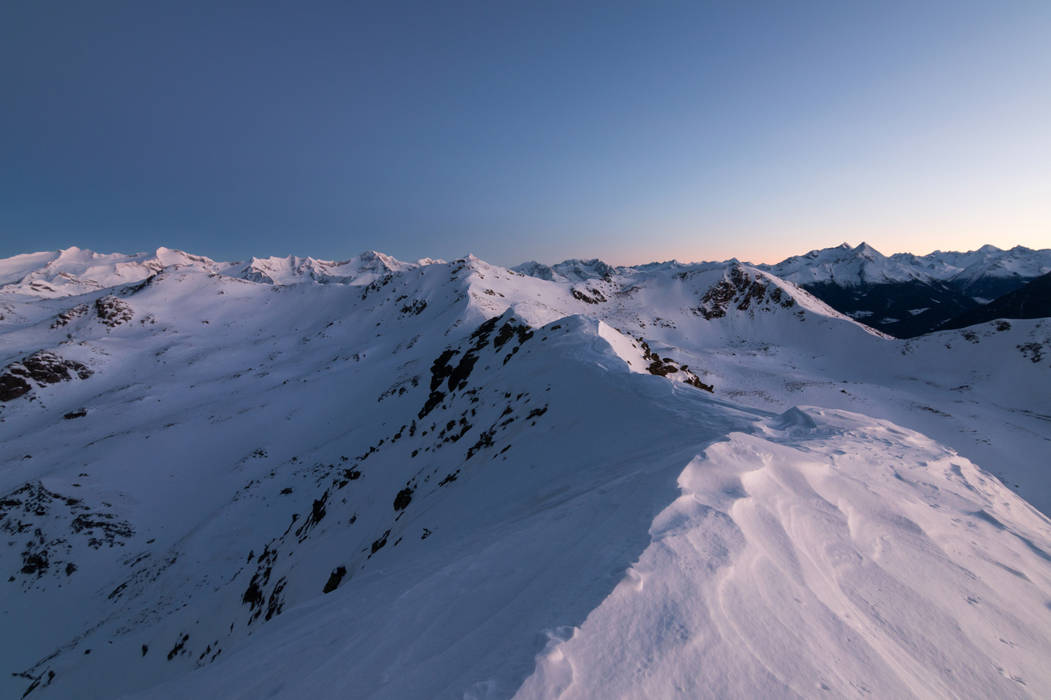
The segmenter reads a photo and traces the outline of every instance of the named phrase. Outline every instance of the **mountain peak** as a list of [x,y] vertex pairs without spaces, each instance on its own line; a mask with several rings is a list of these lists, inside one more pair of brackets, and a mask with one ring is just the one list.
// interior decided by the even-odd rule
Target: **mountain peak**
[[870,257],[884,257],[881,253],[867,243],[863,241],[858,246],[853,249],[853,252],[860,255]]
[[362,262],[369,261],[374,261],[379,262],[385,265],[392,266],[400,262],[394,257],[378,251],[369,249],[361,253],[358,257]]

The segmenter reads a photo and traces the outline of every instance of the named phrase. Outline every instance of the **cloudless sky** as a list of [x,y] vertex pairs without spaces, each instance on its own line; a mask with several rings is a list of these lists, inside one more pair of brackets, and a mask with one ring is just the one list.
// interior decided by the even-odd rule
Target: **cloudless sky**
[[865,240],[884,252],[976,249],[980,245],[1051,247],[1051,1],[1036,1],[710,2],[516,2],[141,2],[10,0],[0,6],[0,256],[76,245],[102,251],[134,252],[166,245],[222,259],[291,254],[340,259],[373,248],[407,259],[475,254],[497,264],[596,256],[614,263],[737,258],[771,262],[809,249]]

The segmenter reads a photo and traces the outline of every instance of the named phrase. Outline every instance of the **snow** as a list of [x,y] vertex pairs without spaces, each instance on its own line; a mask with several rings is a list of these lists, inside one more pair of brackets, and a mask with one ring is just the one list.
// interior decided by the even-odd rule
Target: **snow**
[[597,322],[597,335],[606,342],[617,356],[634,372],[642,373],[647,363],[643,355],[643,351],[636,342],[602,321]]
[[37,297],[64,297],[141,281],[167,268],[189,267],[215,274],[226,274],[257,282],[280,285],[286,285],[309,281],[324,283],[335,282],[359,285],[366,285],[387,274],[443,262],[424,258],[415,263],[407,263],[375,251],[367,251],[349,260],[331,261],[298,256],[252,258],[246,263],[239,262],[217,263],[211,259],[164,247],[158,248],[154,253],[122,254],[102,254],[74,247],[55,252],[44,252],[17,256],[0,261],[0,293],[15,294]]
[[1046,566],[1051,535],[1047,521],[972,464],[917,433],[847,412],[797,407],[792,418],[764,421],[755,433],[735,433],[691,461],[679,477],[680,496],[659,514],[650,528],[651,543],[622,581],[577,629],[559,630],[538,658],[537,668],[514,697],[764,697],[871,694],[877,697],[1024,697],[1051,684],[1049,630],[1051,617],[1044,594],[1051,583]]
[[569,259],[550,267],[534,261],[530,261],[511,268],[514,271],[549,281],[565,281],[576,282],[594,279],[605,279],[613,275],[616,269],[602,261],[597,259],[587,260]]
[[787,280],[798,284],[831,283],[846,287],[870,284],[947,281],[965,285],[981,278],[1034,278],[1051,270],[1051,249],[1034,250],[1019,246],[1006,251],[987,245],[975,251],[961,253],[936,251],[924,256],[902,253],[886,256],[865,243],[852,248],[845,243],[837,247],[811,251],[804,255],[790,257],[778,264],[757,266]]
[[[5,538],[0,585],[0,696],[56,697],[490,697],[719,695],[741,697],[832,694],[1047,696],[1051,616],[1051,475],[1045,463],[1051,441],[1051,321],[1033,318],[896,341],[851,320],[773,273],[737,263],[665,263],[609,270],[590,260],[553,267],[550,281],[468,258],[406,263],[372,252],[342,263],[290,256],[226,264],[176,251],[113,257],[74,249],[0,261],[0,368],[43,348],[92,368],[91,377],[46,384],[0,406],[0,504],[29,483],[57,495],[38,507],[0,505]],[[131,319],[107,325],[95,301],[111,297],[127,306]],[[128,523],[107,545],[104,525],[70,528],[82,511],[94,522]],[[24,554],[47,549],[50,567],[23,574]],[[676,370],[652,376],[641,341]],[[714,392],[686,383],[686,367]]]
[[833,248],[811,251],[805,255],[791,257],[775,265],[759,265],[761,269],[767,270],[781,278],[801,285],[828,282],[846,286],[917,281],[930,281],[931,272],[910,260],[906,261],[884,256],[865,242],[852,249],[846,244]]

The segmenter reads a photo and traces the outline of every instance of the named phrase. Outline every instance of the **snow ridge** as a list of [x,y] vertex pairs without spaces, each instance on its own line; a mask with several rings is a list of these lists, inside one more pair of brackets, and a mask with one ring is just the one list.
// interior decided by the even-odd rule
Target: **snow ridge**
[[[650,544],[619,585],[579,628],[563,632],[539,655],[537,669],[514,697],[750,697],[871,694],[882,697],[933,696],[1020,697],[1051,682],[1044,659],[1049,612],[1039,591],[1051,585],[1041,564],[1051,542],[1048,520],[1004,497],[1005,489],[966,460],[918,434],[852,413],[795,407],[788,416],[758,424],[756,433],[736,433],[694,459],[678,478],[682,494],[653,521]],[[974,538],[990,538],[999,544],[992,558]],[[1015,614],[1020,600],[1033,617]],[[932,498],[944,507],[931,509]]]

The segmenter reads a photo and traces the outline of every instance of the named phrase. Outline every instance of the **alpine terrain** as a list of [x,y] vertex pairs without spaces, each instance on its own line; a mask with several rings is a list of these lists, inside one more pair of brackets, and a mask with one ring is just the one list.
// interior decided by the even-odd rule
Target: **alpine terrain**
[[[896,337],[909,338],[942,328],[958,328],[975,323],[988,313],[984,309],[990,302],[1015,291],[1051,271],[1051,249],[1032,250],[1019,245],[1007,251],[988,245],[971,252],[935,252],[925,256],[903,253],[885,256],[864,242],[853,249],[845,243],[837,247],[812,251],[804,255],[791,257],[775,265],[758,266],[797,284],[843,313]],[[1028,319],[1041,314],[1030,312]]]
[[75,248],[0,260],[0,698],[188,698],[1049,697],[1051,689],[1051,318],[992,318],[960,329],[926,332],[1051,270],[1051,252],[1021,249],[888,257],[862,246],[813,252],[769,267],[730,262],[612,267],[598,260],[499,267],[474,258],[404,262],[373,251],[339,262],[294,257],[222,262],[170,249],[134,255],[105,255]]

